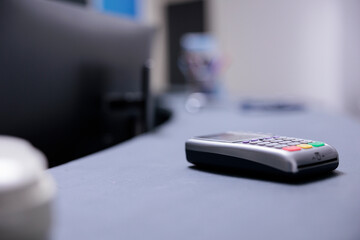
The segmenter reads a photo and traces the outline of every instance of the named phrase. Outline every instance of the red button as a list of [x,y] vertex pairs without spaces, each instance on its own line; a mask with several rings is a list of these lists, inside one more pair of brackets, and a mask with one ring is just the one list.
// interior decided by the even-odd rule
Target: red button
[[301,148],[296,146],[290,146],[282,148],[283,150],[290,151],[297,151],[301,150]]

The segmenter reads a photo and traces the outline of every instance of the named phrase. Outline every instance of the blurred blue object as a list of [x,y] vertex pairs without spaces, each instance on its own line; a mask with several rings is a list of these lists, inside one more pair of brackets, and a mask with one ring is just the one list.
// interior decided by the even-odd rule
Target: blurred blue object
[[185,35],[184,35],[182,39],[181,40],[181,44],[182,48],[186,51],[195,51],[199,52],[203,51],[204,52],[213,51],[217,49],[217,45],[215,40],[212,35],[204,33],[190,33]]
[[96,9],[106,12],[109,12],[118,14],[133,18],[137,18],[139,14],[139,13],[138,9],[140,0],[97,0],[93,2]]
[[181,71],[184,75],[191,89],[191,92],[200,92],[213,97],[219,92],[220,84],[219,85],[221,68],[221,59],[218,47],[216,41],[211,34],[203,33],[188,33],[183,36],[180,43],[182,48],[182,53],[179,58],[178,65]]

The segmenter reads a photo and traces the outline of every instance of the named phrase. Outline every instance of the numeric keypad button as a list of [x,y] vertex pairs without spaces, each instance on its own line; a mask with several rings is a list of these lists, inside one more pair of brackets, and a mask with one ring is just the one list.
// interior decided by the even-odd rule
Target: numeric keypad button
[[259,143],[256,144],[260,146],[264,146],[268,143],[263,142],[259,142]]
[[264,145],[268,147],[272,147],[279,144],[275,143],[270,143],[268,144]]
[[285,147],[287,147],[287,145],[279,144],[277,145],[275,145],[274,148],[281,149]]

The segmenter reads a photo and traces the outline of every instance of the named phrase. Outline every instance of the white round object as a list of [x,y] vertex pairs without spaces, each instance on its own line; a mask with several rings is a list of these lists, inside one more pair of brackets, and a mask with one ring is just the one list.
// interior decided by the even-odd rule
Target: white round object
[[47,239],[49,233],[51,222],[51,205],[55,190],[55,186],[53,181],[46,171],[46,157],[38,150],[26,141],[18,138],[6,136],[0,136],[0,233],[1,239],[11,240],[32,239]]

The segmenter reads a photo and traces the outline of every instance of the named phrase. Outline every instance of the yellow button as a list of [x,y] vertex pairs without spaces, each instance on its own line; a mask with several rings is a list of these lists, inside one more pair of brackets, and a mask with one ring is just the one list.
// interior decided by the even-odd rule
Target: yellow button
[[308,144],[301,144],[297,145],[297,146],[304,149],[309,149],[313,147],[314,146],[312,146]]

